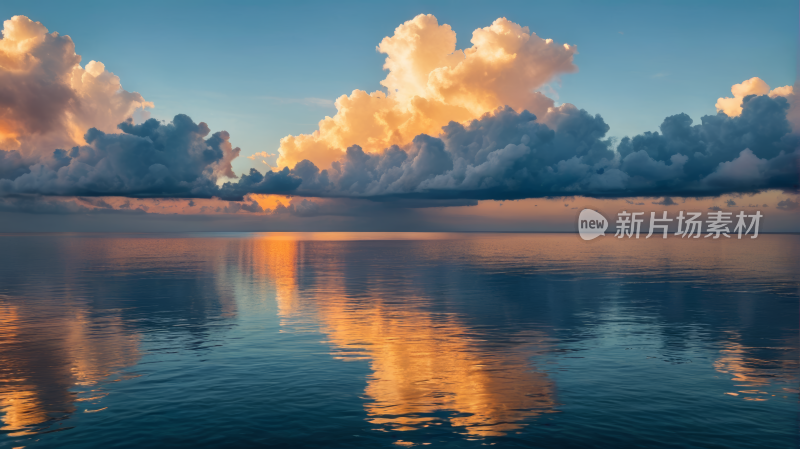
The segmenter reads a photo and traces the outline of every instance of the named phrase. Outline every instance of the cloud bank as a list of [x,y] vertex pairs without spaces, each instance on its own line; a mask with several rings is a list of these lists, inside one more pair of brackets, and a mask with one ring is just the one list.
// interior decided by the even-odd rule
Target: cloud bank
[[269,193],[288,192],[297,188],[301,180],[289,176],[289,171],[260,173],[252,168],[250,175],[243,175],[237,183],[228,182],[219,187],[217,181],[223,177],[236,177],[231,168],[231,161],[238,156],[240,149],[231,147],[229,134],[223,131],[212,134],[205,123],[195,124],[187,115],[177,115],[171,123],[165,124],[152,118],[137,126],[129,120],[118,125],[119,134],[107,134],[92,127],[84,137],[86,145],[74,147],[68,151],[58,149],[29,166],[17,151],[0,153],[0,196],[30,194],[60,196],[123,196],[145,198],[173,197],[184,198],[217,198],[239,200],[247,193]]
[[[472,204],[476,201],[569,196],[604,197],[664,197],[664,205],[674,197],[713,196],[729,193],[751,193],[771,189],[798,191],[800,140],[789,121],[797,113],[792,86],[772,89],[757,77],[732,87],[733,98],[722,98],[717,101],[718,114],[703,117],[697,125],[684,113],[665,118],[658,132],[649,132],[616,142],[606,138],[609,128],[602,118],[567,103],[556,108],[552,100],[535,91],[562,74],[575,71],[575,47],[540,38],[526,29],[503,18],[473,33],[471,48],[457,51],[455,33],[432,16],[420,15],[400,26],[376,48],[386,54],[384,92],[355,91],[336,100],[337,114],[322,121],[316,133],[282,138],[279,161],[283,169],[261,172],[254,168],[237,178],[230,164],[240,153],[224,130],[212,134],[208,125],[179,114],[168,124],[151,119],[137,125],[128,117],[138,108],[150,105],[138,94],[121,90],[119,79],[94,61],[81,68],[72,41],[20,15],[5,22],[0,48],[0,133],[4,152],[0,150],[0,196],[12,199],[33,196],[161,198],[214,198],[241,203],[226,205],[232,211],[259,212],[265,210],[254,201],[242,202],[251,194],[279,194],[303,197],[359,198],[415,207]],[[300,199],[279,212],[306,217],[321,214],[320,204]]]
[[321,170],[307,160],[300,163],[289,173],[303,180],[296,192],[302,195],[378,198],[396,196],[437,199],[456,198],[485,199],[508,199],[580,195],[590,197],[680,196],[715,196],[727,193],[747,193],[770,189],[798,190],[800,137],[792,132],[786,117],[789,106],[786,97],[745,96],[741,115],[734,117],[721,114],[702,117],[701,123],[694,125],[688,115],[680,114],[666,118],[658,131],[622,139],[615,152],[611,140],[604,138],[609,128],[602,118],[571,106],[561,108],[555,129],[538,121],[535,115],[525,111],[518,113],[508,106],[467,124],[451,122],[438,138],[421,134],[405,147],[393,146],[380,153],[366,153],[358,145],[348,148],[344,157],[333,163],[330,169]]

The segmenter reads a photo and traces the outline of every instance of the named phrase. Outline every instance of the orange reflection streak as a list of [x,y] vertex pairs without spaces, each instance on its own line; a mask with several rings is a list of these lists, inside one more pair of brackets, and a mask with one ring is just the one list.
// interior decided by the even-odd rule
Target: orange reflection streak
[[296,314],[299,305],[296,299],[297,284],[298,242],[287,240],[263,238],[253,239],[249,244],[240,246],[240,261],[239,266],[248,269],[252,269],[252,275],[254,279],[268,279],[274,282],[277,296],[278,314],[281,318],[286,318]]
[[[749,356],[756,348],[748,347],[734,341],[727,341],[724,349],[720,350],[721,355],[714,363],[714,367],[718,372],[732,375],[732,381],[742,384],[741,386],[766,386],[774,383],[777,377],[784,377],[789,380],[785,373],[796,373],[799,363],[795,360],[765,360]],[[750,393],[750,391],[739,391],[745,393]],[[733,336],[738,339],[738,335]]]
[[468,434],[483,436],[501,435],[524,426],[521,421],[549,410],[555,405],[554,386],[544,373],[534,371],[529,362],[534,344],[529,341],[542,341],[541,336],[527,336],[528,343],[522,347],[483,349],[481,339],[455,318],[437,317],[428,313],[411,310],[391,310],[379,303],[356,309],[345,300],[326,300],[320,314],[323,330],[337,350],[333,353],[341,358],[370,358],[372,371],[365,393],[373,400],[365,406],[371,423],[386,425],[393,430],[411,430],[434,423],[438,418],[429,415],[439,410],[450,410],[462,415],[450,418],[451,425],[465,428]]
[[[66,326],[60,328],[65,332],[64,343],[68,349],[72,363],[71,369],[76,385],[93,386],[102,380],[117,372],[120,366],[130,366],[136,363],[139,357],[138,351],[139,335],[125,335],[122,320],[117,316],[104,319],[94,318],[90,321],[83,310],[78,310]],[[93,327],[101,327],[103,333],[100,339]]]
[[[409,298],[401,305],[386,305],[378,298],[362,301],[341,295],[327,296],[321,301],[306,303],[299,298],[297,275],[298,267],[302,262],[302,242],[263,239],[254,244],[261,256],[264,273],[274,279],[279,312],[283,326],[293,326],[314,319],[333,347],[333,356],[343,360],[369,359],[372,371],[365,392],[371,401],[364,405],[370,422],[397,431],[407,431],[439,423],[440,418],[430,414],[439,411],[451,411],[450,425],[464,428],[466,433],[475,436],[494,436],[525,427],[524,420],[552,410],[555,405],[555,386],[545,373],[536,371],[529,362],[535,348],[544,345],[544,335],[518,335],[512,340],[525,342],[491,346],[470,328],[451,315],[441,316],[416,309],[415,304],[425,303],[425,297]],[[344,273],[324,278],[325,292],[344,292]],[[328,268],[342,266],[332,250]]]
[[[24,384],[25,379],[16,379],[13,372],[13,361],[2,360],[3,367],[0,371],[0,376],[5,377],[4,388],[0,389],[0,408],[5,414],[2,421],[6,424],[0,430],[5,431],[19,431],[8,434],[12,436],[21,436],[30,433],[20,429],[45,421],[48,418],[37,396],[32,385]],[[6,306],[0,306],[0,341],[6,346],[19,339],[19,315],[16,307]],[[9,390],[8,385],[13,382],[23,384]]]
[[[138,336],[125,332],[118,317],[107,319],[102,325],[102,333],[98,334],[96,328],[99,319],[89,321],[84,310],[61,311],[65,315],[52,315],[36,309],[26,310],[0,304],[0,403],[3,426],[0,430],[12,436],[33,435],[43,430],[41,425],[75,411],[74,402],[82,400],[77,396],[83,393],[69,391],[77,384],[87,390],[119,371],[120,367],[134,365],[138,359]],[[91,396],[98,396],[95,391]]]
[[298,243],[289,241],[275,241],[268,244],[270,251],[266,252],[271,273],[269,277],[275,280],[276,298],[279,309],[278,315],[285,318],[295,315],[299,312],[299,306],[295,293],[297,290],[297,249]]

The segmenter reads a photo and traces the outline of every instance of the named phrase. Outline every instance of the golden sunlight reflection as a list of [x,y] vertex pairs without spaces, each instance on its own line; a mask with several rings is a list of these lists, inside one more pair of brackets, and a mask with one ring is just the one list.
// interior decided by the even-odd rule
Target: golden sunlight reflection
[[[7,360],[0,358],[2,362],[0,373],[5,387],[0,392],[0,408],[5,414],[3,421],[4,425],[0,430],[6,432],[11,432],[11,436],[25,435],[30,433],[23,429],[29,426],[46,421],[48,417],[35,391],[35,387],[27,383],[25,378],[18,378],[19,373],[13,371],[15,365],[13,360]],[[16,307],[0,305],[0,340],[5,345],[19,340],[19,315]],[[17,384],[16,388],[10,389],[7,385]]]
[[464,234],[454,233],[426,232],[265,232],[263,233],[254,233],[260,241],[285,241],[294,242],[313,241],[359,241],[382,240],[407,240],[411,241],[428,240],[462,239]]
[[286,239],[279,239],[258,238],[252,245],[244,246],[251,251],[250,257],[253,261],[244,266],[252,266],[255,271],[254,275],[258,278],[272,279],[275,284],[278,308],[278,315],[282,318],[287,318],[297,314],[299,305],[295,293],[297,289],[298,249],[297,242]]
[[487,338],[471,330],[456,318],[412,310],[395,310],[373,301],[367,307],[356,305],[344,298],[331,298],[320,310],[322,329],[334,349],[333,354],[342,360],[368,358],[372,370],[365,393],[370,400],[365,406],[371,422],[397,431],[413,430],[438,423],[439,419],[432,415],[438,411],[449,411],[457,414],[449,418],[451,425],[464,428],[467,434],[479,436],[497,436],[524,427],[524,419],[550,411],[555,404],[553,382],[543,373],[535,370],[528,362],[537,346],[540,350],[544,339],[541,335],[514,335],[513,342],[502,345],[487,343]]
[[[734,406],[719,413],[783,408],[796,392],[796,324],[785,310],[795,301],[798,236],[762,235],[757,240],[605,239],[587,242],[572,234],[343,233],[238,233],[192,236],[66,236],[40,243],[48,250],[20,265],[9,260],[0,272],[0,435],[33,439],[74,426],[102,436],[111,421],[149,430],[156,403],[165,416],[198,425],[184,412],[189,395],[209,406],[199,422],[210,432],[242,425],[240,409],[258,421],[293,422],[292,438],[314,431],[346,407],[348,421],[375,436],[409,447],[434,434],[466,441],[501,436],[541,435],[579,417],[593,423],[607,417],[614,430],[642,423],[637,411],[641,400],[654,410],[658,402],[683,393],[683,401],[723,400]],[[682,375],[694,388],[670,382]],[[158,430],[173,431],[167,418]],[[264,386],[286,384],[284,391]]]
[[119,372],[120,368],[135,364],[139,358],[138,349],[139,337],[124,330],[118,317],[104,319],[94,318],[91,322],[87,317],[87,311],[79,308],[61,309],[58,314],[49,314],[34,307],[24,311],[20,306],[4,305],[0,302],[0,397],[0,409],[3,413],[1,431],[11,436],[24,436],[46,431],[56,422],[76,410],[75,402],[81,402],[87,410],[99,408],[94,404],[105,395],[98,384]]
[[[541,331],[495,335],[470,325],[465,315],[431,311],[431,297],[410,278],[382,278],[379,267],[360,278],[349,270],[367,266],[363,260],[355,266],[342,255],[336,240],[348,240],[348,234],[337,236],[325,235],[324,239],[303,234],[265,235],[258,242],[265,272],[275,286],[281,326],[294,332],[314,328],[323,332],[335,358],[345,361],[368,360],[371,371],[367,378],[364,406],[370,422],[383,431],[407,431],[447,423],[475,437],[502,435],[523,428],[532,417],[554,411],[557,405],[555,380],[532,363],[536,354],[552,349],[550,336]],[[432,260],[415,260],[420,264],[439,263],[439,257],[458,258],[485,272],[508,272],[511,268],[524,272],[557,272],[578,267],[586,273],[602,277],[615,276],[622,272],[648,276],[654,283],[667,272],[701,283],[712,281],[703,275],[714,272],[714,282],[724,279],[731,287],[751,283],[754,277],[777,273],[775,262],[791,251],[779,248],[782,241],[764,236],[755,252],[753,242],[745,241],[719,249],[707,241],[619,241],[615,238],[589,245],[572,235],[463,236],[455,245],[419,245],[414,255]],[[770,368],[772,361],[758,359],[759,349],[746,346],[731,339],[714,365],[717,372],[730,374],[742,387],[742,398],[754,401],[764,400],[757,387],[771,383],[774,372],[790,372],[797,367],[784,362],[776,369]],[[312,275],[314,262],[324,264],[325,272]],[[609,269],[601,262],[610,257],[621,262]],[[386,240],[403,240],[403,236],[390,233],[379,237]],[[752,316],[752,311],[746,307],[738,311],[744,319]],[[757,261],[758,269],[747,268]]]
[[742,339],[738,334],[732,333],[733,340],[726,342],[724,348],[720,350],[720,356],[713,364],[716,371],[730,376],[736,387],[743,389],[725,393],[732,396],[740,396],[743,400],[754,401],[767,401],[771,396],[768,392],[762,390],[778,381],[792,382],[795,380],[787,373],[796,373],[800,364],[797,360],[790,359],[770,360],[759,358],[753,355],[757,350],[776,351],[786,351],[792,349],[783,347],[765,348],[758,348],[748,347],[734,340]]
[[[440,412],[447,413],[450,425],[464,429],[464,434],[476,436],[499,436],[524,427],[526,419],[551,411],[555,405],[555,386],[549,377],[530,364],[533,353],[546,345],[546,335],[531,333],[497,336],[487,336],[473,330],[454,315],[433,313],[422,310],[427,299],[422,297],[408,297],[403,304],[389,303],[360,290],[357,298],[343,294],[326,296],[321,301],[307,302],[299,296],[297,270],[303,263],[301,242],[273,241],[264,239],[255,244],[264,258],[264,273],[273,279],[281,324],[295,331],[306,329],[312,320],[326,336],[334,357],[344,361],[369,360],[372,372],[367,379],[365,408],[370,422],[388,431],[405,431],[442,424]],[[344,273],[334,272],[343,269],[341,261],[330,260],[325,280],[325,292],[345,292]],[[368,301],[358,301],[364,295],[370,296]]]

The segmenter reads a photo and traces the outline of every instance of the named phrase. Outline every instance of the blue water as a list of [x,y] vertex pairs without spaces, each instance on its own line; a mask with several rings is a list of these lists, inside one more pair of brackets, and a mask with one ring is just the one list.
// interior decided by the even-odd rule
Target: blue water
[[101,235],[0,235],[0,448],[318,447],[429,447],[654,448],[785,448],[798,446],[798,350],[800,235],[761,235],[756,240],[598,239],[587,243],[570,234],[241,234]]

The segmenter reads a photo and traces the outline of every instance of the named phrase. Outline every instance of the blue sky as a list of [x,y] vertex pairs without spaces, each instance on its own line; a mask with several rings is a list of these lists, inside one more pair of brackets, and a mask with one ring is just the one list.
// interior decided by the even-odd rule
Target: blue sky
[[[282,136],[315,131],[319,119],[335,113],[334,107],[295,101],[304,98],[334,99],[355,89],[376,90],[386,73],[381,68],[385,57],[374,48],[401,23],[421,13],[433,13],[441,23],[450,24],[458,35],[458,48],[470,47],[471,32],[503,16],[534,31],[541,37],[578,46],[577,73],[563,76],[560,85],[552,86],[559,102],[569,102],[594,114],[599,113],[611,127],[610,135],[621,136],[656,129],[665,116],[685,112],[697,121],[702,115],[715,113],[716,98],[730,95],[730,86],[757,75],[773,87],[794,83],[796,75],[798,31],[798,3],[794,1],[746,2],[633,2],[403,2],[378,4],[365,2],[295,2],[291,3],[227,2],[224,6],[205,2],[84,2],[80,7],[59,2],[30,2],[7,0],[0,5],[1,17],[23,14],[60,33],[71,35],[84,62],[97,59],[121,78],[124,89],[137,92],[157,104],[152,116],[167,120],[177,113],[186,113],[196,121],[206,121],[212,130],[228,130],[244,156],[263,151],[274,153]],[[233,163],[239,173],[253,163],[242,156]]]

